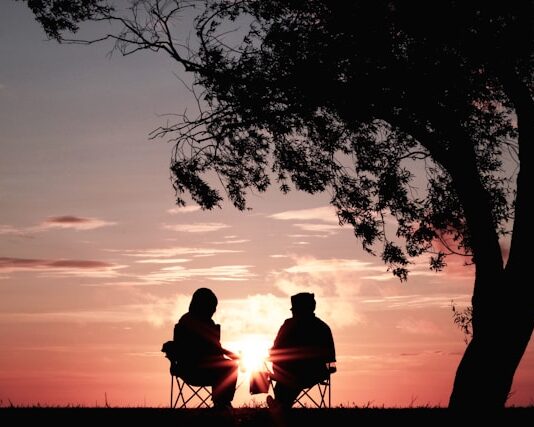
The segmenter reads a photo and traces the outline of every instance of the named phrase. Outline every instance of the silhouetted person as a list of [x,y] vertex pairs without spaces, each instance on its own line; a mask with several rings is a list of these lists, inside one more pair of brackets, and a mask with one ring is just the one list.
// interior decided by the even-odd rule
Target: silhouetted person
[[270,359],[273,364],[273,372],[276,383],[274,390],[275,398],[268,396],[267,400],[269,407],[275,407],[290,408],[301,391],[322,381],[329,376],[329,364],[335,362],[335,348],[332,334],[330,328],[326,323],[315,316],[314,312],[316,305],[313,293],[299,293],[291,297],[292,318],[286,319],[279,330],[270,352]]
[[181,377],[188,383],[200,385],[212,385],[212,399],[215,408],[230,408],[235,391],[238,372],[238,356],[222,347],[220,341],[220,325],[214,323],[212,317],[216,310],[218,302],[216,295],[208,288],[199,288],[194,292],[189,307],[189,311],[182,316],[174,328],[174,341],[178,349],[176,357],[178,361]]

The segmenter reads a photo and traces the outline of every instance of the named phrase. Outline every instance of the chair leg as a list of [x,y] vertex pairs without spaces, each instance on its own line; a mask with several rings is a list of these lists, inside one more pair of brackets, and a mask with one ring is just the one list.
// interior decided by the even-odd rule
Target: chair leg
[[[327,379],[310,387],[303,389],[293,404],[297,404],[303,408],[307,406],[300,400],[306,398],[312,402],[315,407],[320,408],[331,408],[331,389],[330,378]],[[311,391],[316,387],[318,388],[319,398],[314,398]]]
[[[196,408],[200,408],[205,407],[209,408],[210,404],[208,400],[212,397],[212,393],[207,386],[192,386],[179,378],[180,377],[171,376],[171,408],[177,408],[182,409],[187,408],[188,403],[192,402],[196,398],[199,402]],[[174,381],[176,381],[177,396],[174,399]],[[201,394],[203,391],[206,393],[205,397]],[[186,391],[189,396],[186,398]]]
[[172,409],[174,407],[173,404],[173,389],[174,381],[174,377],[175,376],[171,375],[171,386],[170,403],[170,408]]

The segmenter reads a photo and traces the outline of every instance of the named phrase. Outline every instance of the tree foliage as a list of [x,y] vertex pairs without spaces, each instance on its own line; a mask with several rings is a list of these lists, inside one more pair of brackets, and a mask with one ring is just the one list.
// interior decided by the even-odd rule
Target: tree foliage
[[63,31],[76,32],[79,28],[78,24],[83,21],[90,20],[98,16],[109,16],[114,11],[113,7],[103,0],[21,0],[27,2],[28,6],[34,14],[36,19],[42,26],[49,37],[61,41]]
[[[212,178],[214,172],[226,195],[238,209],[247,209],[247,191],[264,191],[274,182],[285,194],[292,188],[310,193],[328,192],[341,224],[350,224],[366,250],[373,253],[378,247],[382,258],[395,275],[405,280],[410,258],[431,251],[430,268],[443,269],[448,253],[472,254],[471,236],[451,173],[461,164],[482,187],[491,206],[491,220],[499,233],[505,233],[513,213],[511,177],[503,172],[503,154],[516,153],[514,111],[500,76],[503,59],[531,90],[532,38],[525,44],[525,36],[531,34],[530,4],[488,6],[486,2],[443,1],[430,5],[424,2],[327,2],[315,0],[251,1],[180,1],[134,0],[126,12],[117,13],[106,1],[68,2],[60,0],[27,1],[50,36],[61,40],[60,30],[76,30],[78,21],[90,18],[121,22],[122,31],[106,36],[116,39],[116,47],[126,54],[142,49],[163,50],[194,73],[199,105],[199,116],[184,116],[178,124],[158,128],[152,136],[169,138],[176,143],[171,168],[178,204],[186,203],[182,195],[187,192],[195,202],[208,210],[220,204],[224,197]],[[200,8],[194,21],[197,42],[186,45],[177,42],[172,32],[187,8]],[[394,217],[397,229],[392,229],[390,219]]]
[[[513,111],[500,83],[486,62],[491,61],[479,52],[480,44],[489,42],[486,35],[497,28],[502,36],[515,22],[500,22],[483,29],[476,21],[458,22],[451,27],[427,25],[423,29],[412,19],[413,8],[394,2],[367,2],[335,3],[318,1],[212,2],[195,23],[201,42],[196,54],[202,67],[196,82],[202,89],[203,107],[200,116],[160,130],[159,136],[174,136],[177,146],[172,168],[178,193],[189,192],[200,206],[211,208],[223,198],[202,176],[213,170],[223,183],[230,200],[240,209],[245,209],[247,190],[264,191],[273,180],[287,193],[292,183],[296,189],[312,193],[328,191],[342,224],[350,224],[369,252],[381,244],[381,258],[395,274],[405,280],[409,258],[434,251],[429,264],[437,270],[445,265],[445,255],[455,252],[471,254],[470,235],[450,171],[463,161],[486,191],[495,228],[503,234],[511,214],[509,177],[503,173],[502,155],[509,148],[515,151]],[[238,25],[245,15],[251,23],[239,42],[230,45],[225,35],[231,23]],[[476,11],[448,1],[452,5],[447,14],[474,17]],[[423,163],[427,182],[416,181],[415,162]],[[386,222],[392,216],[398,225],[392,233]],[[466,48],[463,44],[470,32],[476,33]],[[458,33],[455,39],[444,38]]]

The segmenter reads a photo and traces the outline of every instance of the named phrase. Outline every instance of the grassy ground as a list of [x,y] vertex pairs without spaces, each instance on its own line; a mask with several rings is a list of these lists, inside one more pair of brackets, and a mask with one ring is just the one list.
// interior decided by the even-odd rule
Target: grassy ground
[[349,426],[405,426],[444,426],[455,427],[469,424],[473,425],[491,421],[491,425],[506,426],[534,426],[534,407],[526,408],[509,408],[498,414],[491,414],[491,418],[485,413],[454,415],[445,409],[425,408],[390,409],[360,408],[308,409],[294,409],[286,414],[278,414],[264,408],[237,408],[229,412],[219,412],[209,409],[120,408],[15,408],[0,408],[0,422],[3,426],[46,425],[53,422],[54,427],[64,425],[121,426],[125,425],[144,426],[211,426],[215,427],[238,426],[315,426],[326,427]]

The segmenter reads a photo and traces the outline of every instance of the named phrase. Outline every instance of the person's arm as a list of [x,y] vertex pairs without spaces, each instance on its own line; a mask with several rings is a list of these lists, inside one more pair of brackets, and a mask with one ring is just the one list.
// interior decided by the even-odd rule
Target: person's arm
[[330,328],[328,327],[327,326],[327,331],[328,355],[328,362],[336,362],[335,346],[332,333]]
[[279,329],[276,337],[274,341],[273,345],[269,350],[269,359],[273,362],[277,362],[281,359],[283,359],[282,353],[284,352],[284,347],[287,347],[286,343],[285,343],[287,335],[288,326],[288,322],[286,320]]
[[237,354],[227,349],[221,347],[224,355],[229,357],[230,358],[234,360],[236,360],[240,359],[240,356]]

